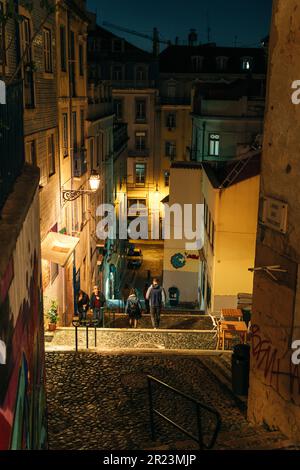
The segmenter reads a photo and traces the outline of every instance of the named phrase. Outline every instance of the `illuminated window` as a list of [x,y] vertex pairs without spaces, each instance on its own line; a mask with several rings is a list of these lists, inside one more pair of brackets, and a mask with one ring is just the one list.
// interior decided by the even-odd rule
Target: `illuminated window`
[[218,134],[210,134],[209,137],[209,155],[212,156],[219,156],[220,150],[220,135]]
[[253,66],[253,59],[250,57],[245,57],[243,58],[242,59],[242,70],[244,71],[248,71],[252,70]]
[[165,187],[169,187],[170,179],[170,172],[168,171],[164,171],[164,179]]
[[62,117],[63,121],[63,131],[62,135],[63,141],[63,156],[66,157],[68,156],[68,115],[67,113],[63,113]]
[[48,136],[47,141],[47,152],[48,160],[49,176],[53,176],[51,175],[55,174],[55,146],[54,133],[52,133]]
[[135,166],[135,181],[137,185],[145,185],[146,175],[146,166],[145,164],[137,163]]

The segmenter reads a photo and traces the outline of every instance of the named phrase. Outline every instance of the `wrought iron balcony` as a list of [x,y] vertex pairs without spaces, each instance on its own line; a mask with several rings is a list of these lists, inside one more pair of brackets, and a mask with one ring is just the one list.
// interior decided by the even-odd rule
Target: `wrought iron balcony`
[[131,157],[148,157],[150,153],[150,150],[147,148],[143,149],[129,149],[128,152],[128,156]]
[[122,89],[138,89],[155,88],[155,81],[153,80],[140,80],[142,81],[136,80],[122,80],[112,79],[112,84],[113,88]]
[[229,157],[231,156],[221,156],[213,155],[215,156],[209,155],[203,155],[201,150],[197,149],[192,149],[188,147],[187,149],[189,153],[191,161],[200,162],[222,163],[231,161],[237,158],[235,156]]
[[162,105],[191,105],[191,98],[189,97],[174,97],[160,96],[159,99],[159,103]]

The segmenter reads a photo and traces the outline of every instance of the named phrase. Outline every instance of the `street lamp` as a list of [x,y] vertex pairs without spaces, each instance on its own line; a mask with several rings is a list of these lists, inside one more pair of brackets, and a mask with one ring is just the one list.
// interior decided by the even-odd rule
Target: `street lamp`
[[95,193],[98,189],[100,185],[100,177],[97,173],[92,173],[89,179],[89,182],[90,190],[81,189],[75,190],[62,190],[62,196],[64,201],[67,202],[73,201],[77,199],[79,197],[84,194],[91,194]]

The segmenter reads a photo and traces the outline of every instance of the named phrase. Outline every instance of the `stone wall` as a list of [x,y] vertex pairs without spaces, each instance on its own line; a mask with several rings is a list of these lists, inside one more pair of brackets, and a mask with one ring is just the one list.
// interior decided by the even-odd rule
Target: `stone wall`
[[0,242],[1,246],[0,277],[0,450],[17,449],[41,449],[46,447],[47,437],[46,433],[44,373],[44,348],[41,279],[40,253],[39,216],[39,201],[38,190],[39,174],[38,170],[26,165],[24,171],[15,184],[14,191],[9,197],[3,209],[0,224]]
[[259,423],[265,422],[271,427],[278,428],[294,440],[300,441],[300,366],[293,364],[291,360],[293,339],[300,339],[299,316],[300,311],[299,298],[298,267],[300,259],[300,232],[298,226],[300,214],[299,177],[300,166],[299,162],[300,142],[299,138],[300,108],[292,103],[292,82],[300,79],[299,60],[300,36],[299,32],[300,16],[299,2],[295,0],[275,0],[273,6],[273,21],[270,42],[269,77],[266,118],[264,136],[261,184],[261,196],[274,198],[288,204],[287,231],[282,233],[260,224],[257,239],[255,267],[278,265],[285,269],[286,273],[275,273],[276,279],[262,272],[257,272],[254,279],[253,313],[252,324],[252,348],[248,415],[251,421]]

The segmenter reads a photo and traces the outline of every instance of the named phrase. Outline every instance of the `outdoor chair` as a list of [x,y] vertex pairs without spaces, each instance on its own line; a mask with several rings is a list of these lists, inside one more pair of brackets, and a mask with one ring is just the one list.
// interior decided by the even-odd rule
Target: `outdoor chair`
[[218,313],[209,313],[209,318],[210,316],[213,326],[213,328],[212,328],[215,332],[214,338],[216,338],[219,334],[219,323],[221,319],[220,314]]

